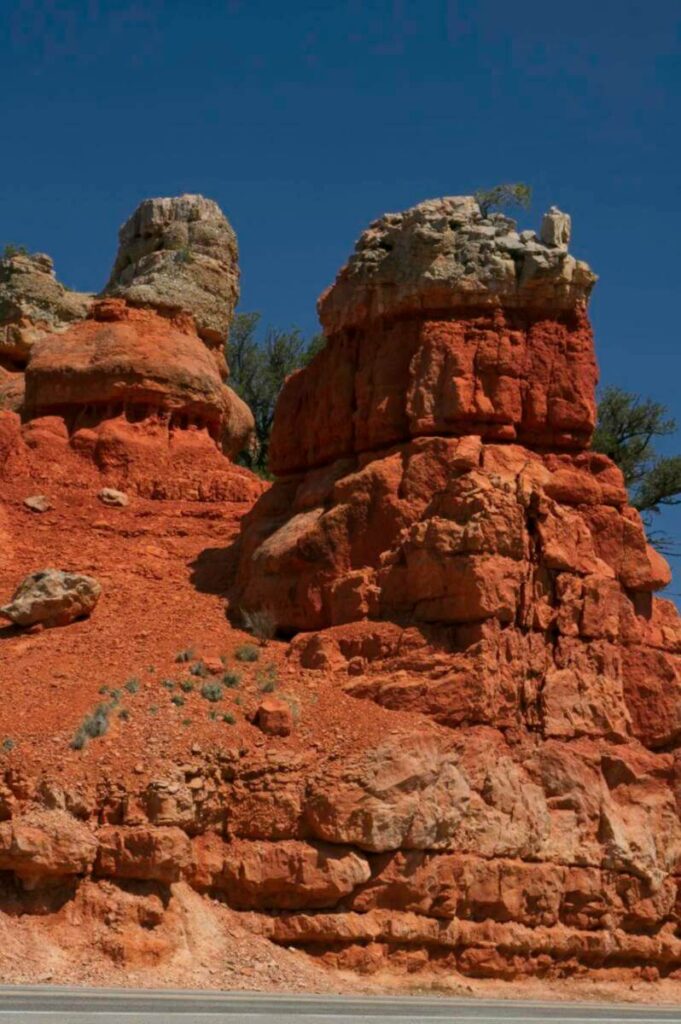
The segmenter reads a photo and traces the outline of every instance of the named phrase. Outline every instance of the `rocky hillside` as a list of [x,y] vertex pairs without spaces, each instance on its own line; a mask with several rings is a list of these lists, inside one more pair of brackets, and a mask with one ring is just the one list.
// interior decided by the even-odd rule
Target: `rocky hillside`
[[[470,196],[433,200],[371,224],[319,306],[327,344],[307,368],[288,378],[277,409],[270,456],[277,481],[268,488],[228,458],[249,437],[250,415],[227,386],[221,348],[238,291],[237,241],[219,209],[200,197],[145,201],[121,231],[121,248],[105,295],[79,298],[74,317],[15,302],[31,344],[0,351],[1,364],[13,383],[12,411],[0,412],[0,593],[7,602],[26,575],[50,567],[93,578],[101,588],[76,619],[48,605],[42,576],[31,628],[11,622],[1,629],[0,792],[0,975],[7,980],[80,980],[321,989],[361,983],[512,987],[678,999],[681,976],[681,824],[678,805],[681,623],[673,605],[652,595],[670,580],[667,565],[648,545],[615,465],[589,450],[597,372],[586,304],[596,276],[569,253],[570,218],[552,208],[536,236],[499,214],[484,218]],[[14,337],[17,313],[1,328]]]

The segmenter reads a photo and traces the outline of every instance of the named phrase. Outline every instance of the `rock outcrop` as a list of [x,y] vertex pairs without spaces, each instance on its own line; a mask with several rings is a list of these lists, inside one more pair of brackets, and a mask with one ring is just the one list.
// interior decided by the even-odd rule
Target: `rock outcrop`
[[93,296],[87,293],[80,293],[69,290],[56,279],[51,258],[44,254],[30,254],[23,251],[0,256],[0,408],[20,409],[23,399],[23,373],[35,342],[47,334],[59,333],[87,315]]
[[[110,281],[100,298],[68,291],[55,280],[50,257],[15,255],[0,261],[0,410],[18,412],[27,426],[26,437],[43,421],[63,420],[72,447],[83,459],[93,457],[97,468],[118,472],[108,482],[121,485],[134,478],[135,486],[150,494],[157,486],[149,479],[150,465],[165,471],[166,493],[195,492],[201,478],[203,492],[237,493],[249,475],[234,471],[231,488],[214,481],[230,474],[230,463],[216,455],[234,456],[250,444],[255,425],[249,408],[225,382],[229,374],[224,352],[233,309],[238,297],[239,268],[236,236],[217,204],[198,195],[144,201],[121,229],[119,250]],[[178,450],[190,447],[194,456],[193,480],[177,483]],[[254,479],[242,494],[246,501],[262,490]],[[211,442],[202,446],[197,435]]]
[[120,229],[118,254],[105,293],[123,298],[131,305],[159,310],[172,316],[179,312],[192,314],[200,337],[215,351],[217,360],[223,360],[222,351],[239,293],[238,247],[235,233],[217,204],[199,195],[185,195],[178,197],[144,200]]
[[674,972],[665,936],[679,936],[678,886],[681,849],[677,775],[681,725],[681,621],[672,603],[652,596],[670,581],[669,567],[648,544],[639,516],[629,505],[621,473],[606,457],[589,450],[597,373],[586,303],[596,276],[568,253],[569,218],[553,207],[544,219],[540,239],[497,214],[483,219],[474,200],[465,196],[428,202],[372,224],[319,306],[327,344],[308,367],[289,377],[277,406],[271,449],[272,468],[280,477],[242,522],[239,569],[231,607],[249,614],[265,609],[293,640],[292,657],[304,668],[332,672],[347,695],[422,715],[451,731],[453,756],[438,747],[380,749],[372,762],[342,762],[310,789],[306,820],[318,838],[386,856],[372,865],[372,882],[331,914],[283,916],[264,925],[276,942],[334,948],[333,962],[363,964],[375,943],[392,957],[403,943],[432,951],[468,973],[507,977],[552,970],[571,957],[583,967],[616,960]]

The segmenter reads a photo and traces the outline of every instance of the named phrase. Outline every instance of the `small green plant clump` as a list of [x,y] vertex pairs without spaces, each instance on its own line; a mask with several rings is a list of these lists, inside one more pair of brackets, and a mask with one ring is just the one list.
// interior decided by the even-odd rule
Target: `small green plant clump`
[[186,663],[192,661],[195,657],[195,653],[192,647],[181,651],[176,655],[175,660],[178,663]]
[[225,686],[230,689],[235,689],[239,687],[241,682],[241,673],[234,671],[226,671],[222,677],[222,681]]
[[8,259],[18,255],[29,256],[29,250],[25,246],[12,243],[6,243],[3,248],[1,258]]
[[190,679],[186,679],[181,681],[179,685],[181,690],[185,693],[188,693],[193,691],[195,687],[194,681]]
[[171,697],[171,703],[178,707],[184,706],[186,702],[185,698],[178,694],[176,694]]
[[89,740],[105,735],[109,727],[109,715],[112,705],[99,704],[93,713],[92,713],[85,718],[76,732],[71,742],[72,749],[79,750],[84,748],[87,744]]
[[259,658],[259,651],[253,644],[245,644],[236,649],[234,657],[239,661],[244,662],[256,662]]
[[191,674],[195,676],[195,677],[204,678],[209,675],[209,671],[203,661],[199,661],[192,665],[191,665],[189,670]]
[[270,693],[274,691],[276,687],[278,676],[277,665],[270,663],[256,673],[256,680],[262,693]]
[[124,721],[128,721],[130,717],[130,714],[129,710],[125,708],[121,708],[118,713],[118,718]]
[[222,719],[226,724],[233,725],[236,723],[236,719],[234,715],[228,712],[223,714]]
[[223,689],[221,684],[214,682],[204,684],[201,689],[201,694],[203,698],[210,702],[215,703],[221,700],[223,696]]
[[161,680],[161,684],[167,691],[172,692],[175,688],[175,681],[166,677],[165,679]]
[[135,694],[139,691],[140,687],[140,680],[136,677],[132,677],[125,682],[124,686],[127,692],[131,694]]
[[13,740],[8,737],[3,740],[2,745],[2,751],[8,753],[14,748],[15,744]]

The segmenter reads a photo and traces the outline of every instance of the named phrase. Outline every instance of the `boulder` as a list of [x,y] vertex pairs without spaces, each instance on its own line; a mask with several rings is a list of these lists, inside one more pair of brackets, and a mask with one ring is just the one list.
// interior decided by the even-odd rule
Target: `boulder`
[[0,608],[0,615],[17,625],[25,627],[40,624],[47,626],[66,625],[78,619],[89,617],[96,605],[101,593],[101,586],[97,580],[87,575],[51,569],[45,569],[31,574],[24,579],[16,590],[10,603]]
[[275,697],[267,697],[260,702],[256,714],[256,722],[262,732],[274,736],[287,736],[293,731],[293,717],[290,705],[285,701]]
[[129,499],[126,493],[114,488],[103,488],[98,494],[98,499],[104,504],[111,507],[126,507],[129,503]]
[[52,508],[52,504],[49,499],[44,495],[33,495],[24,499],[23,503],[26,508],[32,512],[41,513],[48,511]]

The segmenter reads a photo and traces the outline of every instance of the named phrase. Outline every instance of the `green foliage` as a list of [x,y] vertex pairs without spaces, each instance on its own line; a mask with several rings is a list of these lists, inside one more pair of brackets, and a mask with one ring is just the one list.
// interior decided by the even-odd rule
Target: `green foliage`
[[76,732],[70,744],[72,749],[79,750],[84,748],[89,740],[102,736],[108,731],[109,725],[109,715],[112,705],[100,704],[92,713],[85,718]]
[[125,708],[121,708],[118,713],[118,718],[124,721],[129,720],[130,716],[130,712]]
[[245,644],[236,649],[234,656],[238,661],[245,662],[256,662],[259,658],[259,652],[257,648],[251,644]]
[[475,197],[480,207],[482,216],[486,217],[494,210],[501,210],[512,207],[528,208],[531,202],[532,191],[530,186],[522,182],[515,183],[504,183],[487,190],[476,191]]
[[178,694],[174,694],[170,699],[173,704],[178,707],[182,707],[186,702],[185,698]]
[[135,677],[132,677],[126,681],[124,685],[127,692],[131,694],[134,694],[138,692],[140,687],[140,683],[139,679]]
[[677,431],[676,421],[668,415],[668,409],[662,404],[615,387],[609,387],[604,390],[598,406],[598,421],[592,444],[593,448],[609,456],[621,468],[634,505],[642,514],[648,525],[651,515],[659,513],[662,506],[677,505],[681,499],[681,455],[661,456],[655,451],[654,439],[671,436]]
[[203,698],[213,703],[215,703],[221,700],[223,696],[223,687],[218,683],[213,682],[211,683],[204,683],[201,690],[201,694]]
[[230,725],[234,725],[236,723],[236,719],[234,715],[230,713],[224,713],[222,717],[223,722]]
[[161,684],[164,688],[170,692],[174,690],[176,685],[174,680],[167,678],[161,679]]
[[181,651],[176,655],[175,660],[178,663],[184,663],[192,661],[195,657],[195,653],[193,648],[189,648]]
[[189,670],[192,675],[196,677],[202,678],[208,676],[209,672],[206,666],[203,661],[199,661],[192,665]]
[[184,693],[188,693],[193,691],[195,686],[194,681],[187,679],[180,682],[180,688]]
[[277,398],[286,378],[297,369],[306,364],[324,346],[323,336],[316,336],[307,342],[297,328],[286,331],[268,327],[261,341],[256,336],[260,318],[260,313],[237,313],[232,321],[226,354],[230,370],[230,384],[249,406],[254,415],[256,440],[252,450],[242,453],[242,463],[267,476],[269,440]]
[[271,663],[258,671],[256,675],[256,680],[262,693],[269,693],[275,690],[278,677],[278,670],[275,664]]
[[29,256],[29,250],[24,246],[11,243],[6,243],[3,248],[1,255],[1,259],[9,259],[18,255]]
[[8,753],[14,748],[15,744],[13,740],[9,737],[4,739],[2,743],[1,748],[3,752]]
[[234,689],[238,688],[241,682],[241,673],[234,671],[228,671],[222,675],[222,682],[227,688]]

